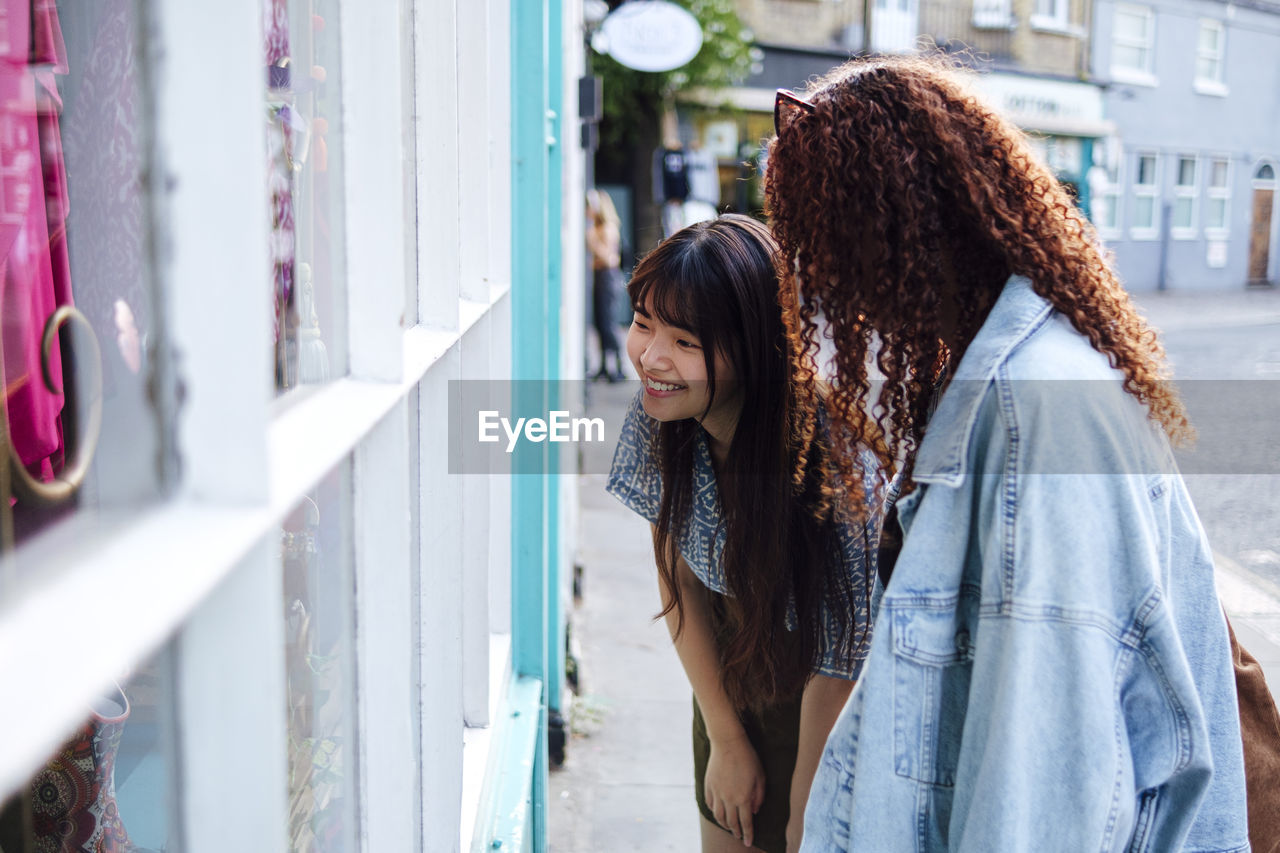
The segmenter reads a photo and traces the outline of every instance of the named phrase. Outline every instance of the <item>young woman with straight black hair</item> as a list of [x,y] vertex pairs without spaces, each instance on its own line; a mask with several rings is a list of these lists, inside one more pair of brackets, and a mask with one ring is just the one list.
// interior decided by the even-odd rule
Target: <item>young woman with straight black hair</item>
[[[627,415],[607,489],[652,523],[663,615],[693,689],[695,774],[704,853],[749,847],[780,853],[799,848],[805,799],[827,734],[856,679],[867,644],[878,588],[868,559],[882,479],[872,472],[861,490],[868,505],[853,514],[843,504],[840,479],[830,458],[824,418],[801,417],[794,375],[800,355],[785,327],[779,305],[775,244],[766,227],[747,216],[727,215],[685,228],[662,243],[637,266],[628,288],[636,316],[627,338],[627,352],[644,385]],[[876,471],[876,455],[867,450],[867,470]]]

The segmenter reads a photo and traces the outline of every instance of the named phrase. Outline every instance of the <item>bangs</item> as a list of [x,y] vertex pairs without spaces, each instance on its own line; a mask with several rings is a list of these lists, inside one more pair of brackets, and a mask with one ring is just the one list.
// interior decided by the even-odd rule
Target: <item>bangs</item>
[[[638,270],[627,287],[633,308],[638,313],[647,314],[665,324],[694,332],[698,331],[698,314],[694,300],[694,288],[682,284],[674,278],[665,275],[647,274],[642,270]],[[648,311],[643,310],[648,302]]]

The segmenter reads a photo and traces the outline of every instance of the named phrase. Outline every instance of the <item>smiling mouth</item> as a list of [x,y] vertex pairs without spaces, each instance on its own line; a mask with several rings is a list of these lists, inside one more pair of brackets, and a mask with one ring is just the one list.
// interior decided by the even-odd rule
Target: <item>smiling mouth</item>
[[682,390],[688,386],[669,383],[660,382],[646,376],[646,386],[652,390],[666,392],[673,391]]

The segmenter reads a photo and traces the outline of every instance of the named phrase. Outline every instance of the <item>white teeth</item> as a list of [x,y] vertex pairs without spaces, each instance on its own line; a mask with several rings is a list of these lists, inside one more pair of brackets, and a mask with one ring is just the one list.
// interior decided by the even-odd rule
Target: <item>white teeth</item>
[[684,388],[684,386],[660,382],[647,378],[646,381],[649,388],[658,391],[674,391]]

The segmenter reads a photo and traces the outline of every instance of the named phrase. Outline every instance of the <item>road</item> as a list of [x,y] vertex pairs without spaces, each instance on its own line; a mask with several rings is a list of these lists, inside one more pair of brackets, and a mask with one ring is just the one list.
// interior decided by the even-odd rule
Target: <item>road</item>
[[[1185,468],[1187,484],[1215,552],[1233,560],[1275,591],[1280,591],[1280,468],[1275,461],[1280,458],[1280,321],[1266,311],[1214,311],[1208,303],[1192,300],[1181,306],[1161,306],[1165,311],[1151,311],[1153,321],[1167,330],[1161,335],[1177,379],[1192,403],[1215,397],[1222,403],[1219,411],[1202,411],[1198,456],[1206,453],[1213,458]],[[1235,424],[1229,443],[1215,427],[1220,418]],[[1272,299],[1270,305],[1280,305],[1280,300]]]

